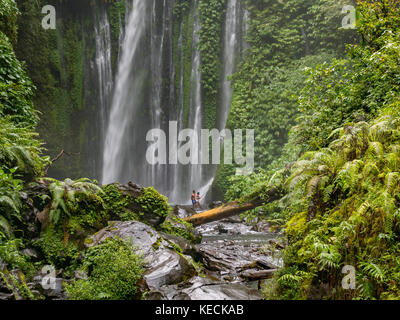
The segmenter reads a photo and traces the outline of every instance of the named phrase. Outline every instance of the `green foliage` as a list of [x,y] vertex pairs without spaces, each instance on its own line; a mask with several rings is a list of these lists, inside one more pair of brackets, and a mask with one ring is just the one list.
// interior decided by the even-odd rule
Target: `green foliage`
[[31,280],[35,273],[35,268],[29,258],[21,253],[21,251],[24,247],[23,241],[20,239],[9,240],[0,230],[0,283],[8,288],[15,298],[22,299],[38,299],[39,297],[30,290],[26,282]]
[[200,42],[201,64],[200,68],[202,75],[201,81],[204,95],[205,113],[205,120],[206,128],[210,129],[215,128],[216,122],[218,89],[220,78],[220,64],[222,29],[226,0],[199,0],[199,6],[200,20],[201,26],[199,34],[200,38]]
[[120,239],[110,239],[99,245],[91,248],[86,253],[82,268],[87,272],[89,276],[88,280],[79,280],[65,287],[71,300],[132,300],[138,295],[137,284],[143,274],[143,263],[141,259],[126,242]]
[[9,290],[16,299],[21,300],[26,299],[33,300],[37,300],[42,298],[36,291],[35,295],[28,286],[26,282],[25,275],[20,271],[15,271],[11,272],[7,269],[3,270],[0,270],[0,279]]
[[326,146],[336,137],[330,133],[347,122],[366,120],[375,115],[382,106],[389,105],[395,102],[399,93],[399,88],[396,84],[400,78],[398,69],[399,39],[398,35],[389,32],[375,41],[380,44],[379,49],[371,47],[353,47],[350,52],[350,58],[346,60],[334,60],[330,65],[322,64],[312,71],[300,98],[300,107],[303,113],[299,119],[299,124],[291,130],[292,144],[300,145],[302,151],[313,150]]
[[20,63],[17,59],[15,55],[12,47],[8,41],[7,37],[0,31],[0,117],[11,116],[16,123],[23,123],[32,126],[37,122],[37,115],[33,108],[32,99],[34,87],[31,80],[27,76]]
[[123,194],[118,188],[116,184],[111,184],[102,187],[103,193],[102,198],[104,203],[104,207],[111,217],[111,215],[117,217],[121,221],[125,221],[138,220],[138,214],[128,209],[128,206],[132,203],[133,199],[131,196]]
[[0,119],[0,168],[6,169],[9,168],[16,168],[17,173],[27,178],[31,178],[38,175],[41,175],[44,165],[48,163],[48,157],[42,158],[40,156],[43,150],[40,141],[36,139],[37,134],[28,128],[14,125],[8,118]]
[[[346,264],[358,266],[360,286],[353,296],[370,299],[396,295],[398,291],[398,274],[397,257],[399,253],[398,239],[400,235],[398,210],[400,195],[398,164],[400,138],[398,103],[386,109],[382,115],[369,123],[363,122],[349,124],[341,130],[336,130],[335,134],[339,134],[338,139],[332,142],[328,148],[313,152],[307,152],[291,169],[292,175],[287,181],[288,194],[287,198],[288,204],[286,210],[290,212],[305,212],[293,217],[287,224],[286,230],[290,244],[285,257],[286,265],[295,265],[305,272],[313,274],[313,281],[325,281],[335,288],[333,297],[342,298],[340,267]],[[308,297],[309,292],[303,292],[304,297]],[[286,290],[278,285],[278,290]]]
[[160,230],[168,234],[169,234],[184,238],[194,243],[201,241],[194,233],[194,228],[192,224],[188,223],[182,219],[172,214],[171,214],[167,220],[160,226]]
[[138,197],[133,199],[133,204],[138,208],[138,212],[139,216],[143,216],[149,214],[155,214],[161,217],[166,217],[170,209],[169,203],[167,198],[159,193],[152,187],[148,188],[144,188],[143,193]]
[[23,272],[28,276],[32,276],[35,270],[32,264],[29,260],[29,257],[22,255],[20,252],[24,247],[22,240],[18,239],[8,240],[6,236],[0,232],[0,258],[2,262],[6,266],[0,267],[0,270],[5,267],[11,270],[18,269]]
[[50,219],[54,224],[58,224],[60,221],[64,221],[67,218],[80,211],[79,205],[82,201],[87,203],[94,200],[100,202],[101,200],[97,194],[98,193],[103,193],[102,189],[97,184],[86,178],[73,181],[67,178],[64,182],[49,178],[42,179],[50,182],[49,189],[51,197]]
[[[278,212],[287,221],[285,229],[289,245],[284,251],[285,267],[281,269],[265,292],[269,298],[294,299],[324,298],[339,299],[393,299],[399,297],[399,215],[399,118],[400,93],[398,89],[399,52],[398,19],[400,15],[398,3],[387,0],[378,2],[360,0],[358,29],[363,39],[362,45],[349,46],[347,58],[319,64],[314,68],[307,68],[308,79],[301,91],[291,90],[298,97],[300,116],[290,134],[290,140],[283,151],[283,158],[274,162],[265,172],[261,171],[249,177],[235,177],[227,194],[227,198],[248,197],[255,193],[262,196],[268,185],[284,185],[287,193],[281,200],[263,207],[264,213]],[[237,109],[235,100],[246,106],[257,101],[257,97],[245,94],[262,88],[265,80],[243,82],[239,72],[235,86],[240,85],[247,89],[235,93],[232,117],[237,115],[236,123],[248,118],[251,109]],[[357,289],[346,293],[340,284],[343,277],[340,269],[345,265],[353,265],[357,272]],[[260,24],[259,38],[255,38],[256,48],[260,48],[272,34]],[[265,73],[253,67],[247,74],[260,76]],[[273,46],[262,52],[267,56],[283,37]],[[245,61],[242,67],[257,59],[253,58]],[[278,66],[285,61],[274,60]],[[291,56],[290,45],[287,54]],[[301,5],[308,5],[306,0]]]
[[69,26],[65,31],[65,47],[64,49],[65,59],[68,66],[66,77],[67,90],[68,90],[72,105],[71,107],[74,109],[82,110],[83,106],[83,65],[84,61],[83,52],[83,42],[82,38],[76,36],[79,33],[81,26],[74,24],[73,26]]
[[176,70],[175,75],[175,87],[177,92],[178,92],[183,96],[181,101],[179,101],[179,107],[183,108],[183,113],[184,127],[188,127],[189,116],[191,84],[192,60],[192,56],[194,48],[193,46],[194,24],[195,8],[193,0],[178,0],[174,2],[173,15],[174,13],[174,28],[173,51],[173,56]]
[[15,169],[11,169],[9,174],[4,172],[0,167],[0,232],[3,232],[8,238],[12,238],[13,231],[11,225],[12,222],[19,221],[22,219],[20,212],[22,206],[21,195],[20,193],[22,189],[22,180],[14,179],[13,174],[15,173]]
[[[50,3],[45,0],[30,1],[26,0],[17,0],[21,13],[18,19],[18,42],[15,50],[19,59],[26,61],[27,72],[37,88],[36,93],[33,99],[36,109],[41,112],[37,130],[45,142],[48,153],[54,157],[63,149],[75,155],[59,159],[49,170],[49,175],[58,179],[88,177],[95,177],[97,168],[86,161],[92,155],[97,154],[100,143],[94,134],[98,121],[93,121],[98,99],[97,80],[96,75],[91,71],[90,64],[95,58],[95,33],[87,30],[94,30],[95,19],[99,16],[94,13],[97,7],[107,10],[112,6],[97,0],[94,7],[92,1],[52,1],[57,8],[57,30],[43,30],[41,23],[43,16],[41,8]],[[119,44],[112,43],[112,56],[115,57]]]
[[[298,100],[307,78],[306,70],[330,60],[334,57],[343,55],[346,43],[355,43],[357,37],[354,30],[339,30],[342,18],[342,7],[349,2],[329,0],[283,1],[268,0],[264,1],[246,0],[246,8],[250,14],[249,25],[245,40],[251,46],[245,51],[244,58],[237,73],[233,75],[233,94],[230,112],[227,125],[229,129],[255,129],[255,166],[265,170],[269,168],[279,169],[298,156],[299,148],[283,147],[288,141],[290,128],[294,125],[299,114]],[[225,167],[218,171],[213,190],[218,196],[222,192],[226,192],[229,178],[234,172]],[[285,161],[277,161],[284,155]]]
[[123,26],[125,21],[126,10],[127,10],[126,6],[126,2],[122,0],[116,0],[111,3],[107,9],[111,31],[111,37],[112,47],[116,49],[111,51],[111,61],[114,71],[117,67],[118,57],[120,48],[119,42],[121,35],[121,26]]
[[17,39],[17,16],[19,15],[19,11],[15,0],[0,0],[0,31],[7,35],[7,36],[11,41],[14,46]]
[[280,270],[277,276],[277,283],[280,289],[284,288],[287,290],[281,290],[284,292],[282,297],[285,301],[286,299],[291,300],[298,300],[302,299],[301,293],[302,289],[301,285],[304,280],[310,277],[310,275],[303,271],[299,270],[295,267],[291,267],[283,270]]
[[77,264],[77,259],[79,255],[79,250],[78,245],[74,243],[65,238],[65,234],[61,228],[56,226],[50,226],[44,231],[43,231],[39,239],[33,241],[33,245],[43,254],[44,259],[44,263],[52,265],[57,268],[67,268],[72,269],[76,268]]
[[359,33],[361,34],[364,45],[378,49],[380,48],[380,43],[375,41],[386,33],[397,32],[400,21],[398,1],[394,0],[383,0],[379,1],[369,0],[358,0],[357,4],[359,12],[360,20],[357,26]]

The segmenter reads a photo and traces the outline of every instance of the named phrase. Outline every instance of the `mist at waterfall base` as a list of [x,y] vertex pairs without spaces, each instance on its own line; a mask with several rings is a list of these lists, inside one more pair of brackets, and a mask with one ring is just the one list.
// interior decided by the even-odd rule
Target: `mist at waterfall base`
[[[96,65],[98,70],[100,90],[101,124],[103,147],[101,160],[102,170],[99,180],[104,184],[117,182],[126,183],[130,181],[146,186],[152,186],[168,197],[170,202],[176,204],[188,204],[193,189],[208,197],[217,168],[215,164],[164,164],[150,165],[146,159],[146,151],[148,147],[146,136],[150,129],[161,129],[168,134],[170,121],[177,121],[178,130],[193,129],[199,136],[204,126],[204,104],[202,100],[201,74],[200,70],[201,62],[199,31],[201,27],[199,15],[198,0],[194,4],[192,44],[190,81],[185,83],[184,79],[183,24],[179,29],[177,52],[174,57],[173,1],[163,0],[129,0],[126,15],[121,23],[124,32],[120,42],[120,54],[114,78],[109,71],[111,65],[110,56],[109,24],[107,14],[101,12],[100,25],[96,30]],[[235,64],[243,45],[239,39],[244,29],[244,21],[245,11],[238,0],[228,0],[224,33],[221,84],[216,126],[221,130],[225,128],[229,110],[232,91],[228,77],[234,72]],[[184,96],[185,91],[189,92],[189,105],[185,105]],[[184,120],[185,106],[188,111],[188,120]],[[200,159],[203,151],[200,146],[197,151]],[[179,79],[180,86],[176,89],[175,78]]]

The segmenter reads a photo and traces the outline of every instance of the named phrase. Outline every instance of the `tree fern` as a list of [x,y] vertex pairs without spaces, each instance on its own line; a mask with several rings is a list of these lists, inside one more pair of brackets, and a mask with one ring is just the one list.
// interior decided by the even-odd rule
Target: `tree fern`
[[60,181],[50,178],[44,178],[41,180],[49,182],[49,189],[51,197],[50,214],[50,220],[55,224],[59,223],[62,219],[70,217],[75,212],[75,205],[78,198],[89,198],[93,197],[97,198],[97,194],[104,192],[97,184],[88,179],[82,179],[74,181],[70,179],[66,179],[65,181]]
[[365,262],[361,262],[359,265],[360,267],[364,272],[375,280],[379,282],[384,282],[385,280],[385,273],[377,264]]
[[11,118],[0,118],[0,167],[4,169],[9,168],[16,167],[19,172],[23,173],[36,174],[40,175],[41,172],[45,164],[49,162],[48,157],[42,157],[40,156],[43,151],[40,141],[37,140],[37,133],[34,132],[29,128],[14,125],[10,119]]
[[12,228],[6,218],[1,215],[0,216],[0,236],[2,232],[7,238],[11,238],[13,233]]

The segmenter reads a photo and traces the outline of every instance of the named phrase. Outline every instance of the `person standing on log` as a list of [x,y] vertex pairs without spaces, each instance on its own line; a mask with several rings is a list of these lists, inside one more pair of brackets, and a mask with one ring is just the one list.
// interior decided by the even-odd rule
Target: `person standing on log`
[[196,205],[196,193],[194,189],[191,197],[191,198],[193,209],[195,209]]
[[200,203],[201,198],[200,193],[200,192],[197,193],[196,202],[198,207],[202,210],[203,210],[203,209]]

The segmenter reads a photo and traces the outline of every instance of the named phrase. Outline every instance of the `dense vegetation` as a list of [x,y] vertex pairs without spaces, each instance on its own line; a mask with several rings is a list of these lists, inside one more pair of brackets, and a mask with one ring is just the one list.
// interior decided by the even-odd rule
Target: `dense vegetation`
[[[97,182],[86,179],[60,181],[43,177],[50,164],[48,157],[43,157],[44,150],[34,130],[38,122],[38,115],[33,106],[33,96],[35,88],[26,74],[24,65],[16,58],[12,44],[7,36],[14,37],[18,12],[14,1],[2,0],[0,4],[0,83],[0,209],[0,281],[11,290],[15,298],[36,299],[44,297],[26,285],[41,267],[49,264],[64,269],[64,276],[72,277],[75,270],[89,268],[89,278],[70,285],[68,292],[72,299],[114,299],[131,298],[136,295],[136,284],[142,274],[142,262],[132,249],[123,242],[117,239],[106,243],[85,252],[83,244],[87,236],[107,225],[109,220],[138,220],[150,213],[165,219],[170,209],[165,197],[161,196],[152,188],[144,189],[135,197],[123,191],[116,185],[98,186]],[[33,257],[23,253],[23,248],[35,248],[39,256]],[[85,257],[82,261],[82,253]]]
[[[362,39],[361,44],[349,46],[346,57],[325,62],[307,71],[307,80],[302,90],[296,97],[300,114],[290,132],[289,141],[281,158],[261,172],[250,177],[233,178],[235,182],[226,195],[229,199],[263,191],[264,184],[282,185],[286,190],[286,196],[279,201],[265,206],[262,211],[278,224],[285,224],[288,246],[284,252],[285,266],[265,291],[268,298],[300,299],[317,298],[399,299],[399,249],[398,190],[399,138],[398,134],[399,86],[399,40],[398,32],[400,9],[396,1],[358,1],[359,16],[358,31]],[[357,274],[357,288],[353,290],[343,290],[341,283],[344,276],[341,271],[346,264],[355,267]]]
[[[286,144],[289,132],[299,114],[297,101],[306,78],[304,70],[343,55],[346,44],[357,42],[357,36],[354,30],[340,30],[343,16],[341,12],[344,5],[352,4],[347,1],[312,0],[300,1],[263,1],[249,0],[245,2],[250,15],[249,28],[246,36],[246,40],[250,46],[238,71],[233,77],[233,95],[230,114],[228,121],[228,129],[255,129],[255,161],[256,167],[264,169],[282,155],[282,146]],[[228,177],[235,172],[230,166],[220,166],[214,188],[214,193],[220,196],[226,192],[229,185]]]
[[[234,94],[228,128],[254,128],[256,132],[256,173],[246,177],[231,177],[234,167],[220,166],[214,187],[215,195],[224,195],[226,200],[262,198],[270,186],[277,186],[285,192],[281,199],[245,214],[249,218],[264,218],[283,229],[287,246],[284,252],[284,266],[263,290],[267,299],[400,299],[400,293],[400,121],[400,9],[396,0],[358,0],[358,36],[354,30],[340,30],[342,1],[324,0],[289,1],[246,0],[250,21],[247,37],[249,48],[233,80]],[[77,141],[81,151],[91,132],[87,120],[94,106],[87,103],[96,92],[84,97],[82,86],[88,85],[83,62],[95,54],[84,43],[93,42],[93,38],[80,32],[89,22],[79,12],[77,3],[72,3],[76,16],[66,16],[59,26],[65,43],[59,43],[56,32],[41,33],[37,8],[43,2],[0,0],[0,284],[8,287],[15,299],[44,299],[43,295],[27,285],[44,265],[54,265],[68,281],[67,292],[70,299],[127,299],[140,298],[137,285],[144,273],[143,262],[130,245],[120,239],[111,239],[88,249],[90,237],[113,221],[156,221],[154,229],[194,241],[193,227],[172,215],[167,199],[153,188],[113,185],[100,186],[94,179],[76,179],[81,172],[80,159],[62,160],[74,179],[57,180],[45,177],[52,164],[36,131],[40,131],[52,153]],[[203,81],[208,127],[215,123],[220,68],[219,60],[224,1],[199,1],[200,19],[205,26],[200,33]],[[174,60],[182,60],[175,75],[183,74],[183,82],[189,81],[193,36],[193,8],[185,1],[177,1],[174,10]],[[117,1],[110,5],[114,65],[118,52],[119,20],[125,12],[124,3]],[[343,290],[341,283],[343,278],[342,269],[347,264],[356,268],[357,284],[356,290]],[[87,276],[77,280],[75,275],[78,270]],[[70,130],[75,121],[82,118],[77,129]],[[188,103],[189,92],[184,93],[184,104]],[[34,249],[37,255],[28,254],[25,249]],[[178,48],[178,33],[182,48]],[[42,113],[36,112],[38,104]]]

